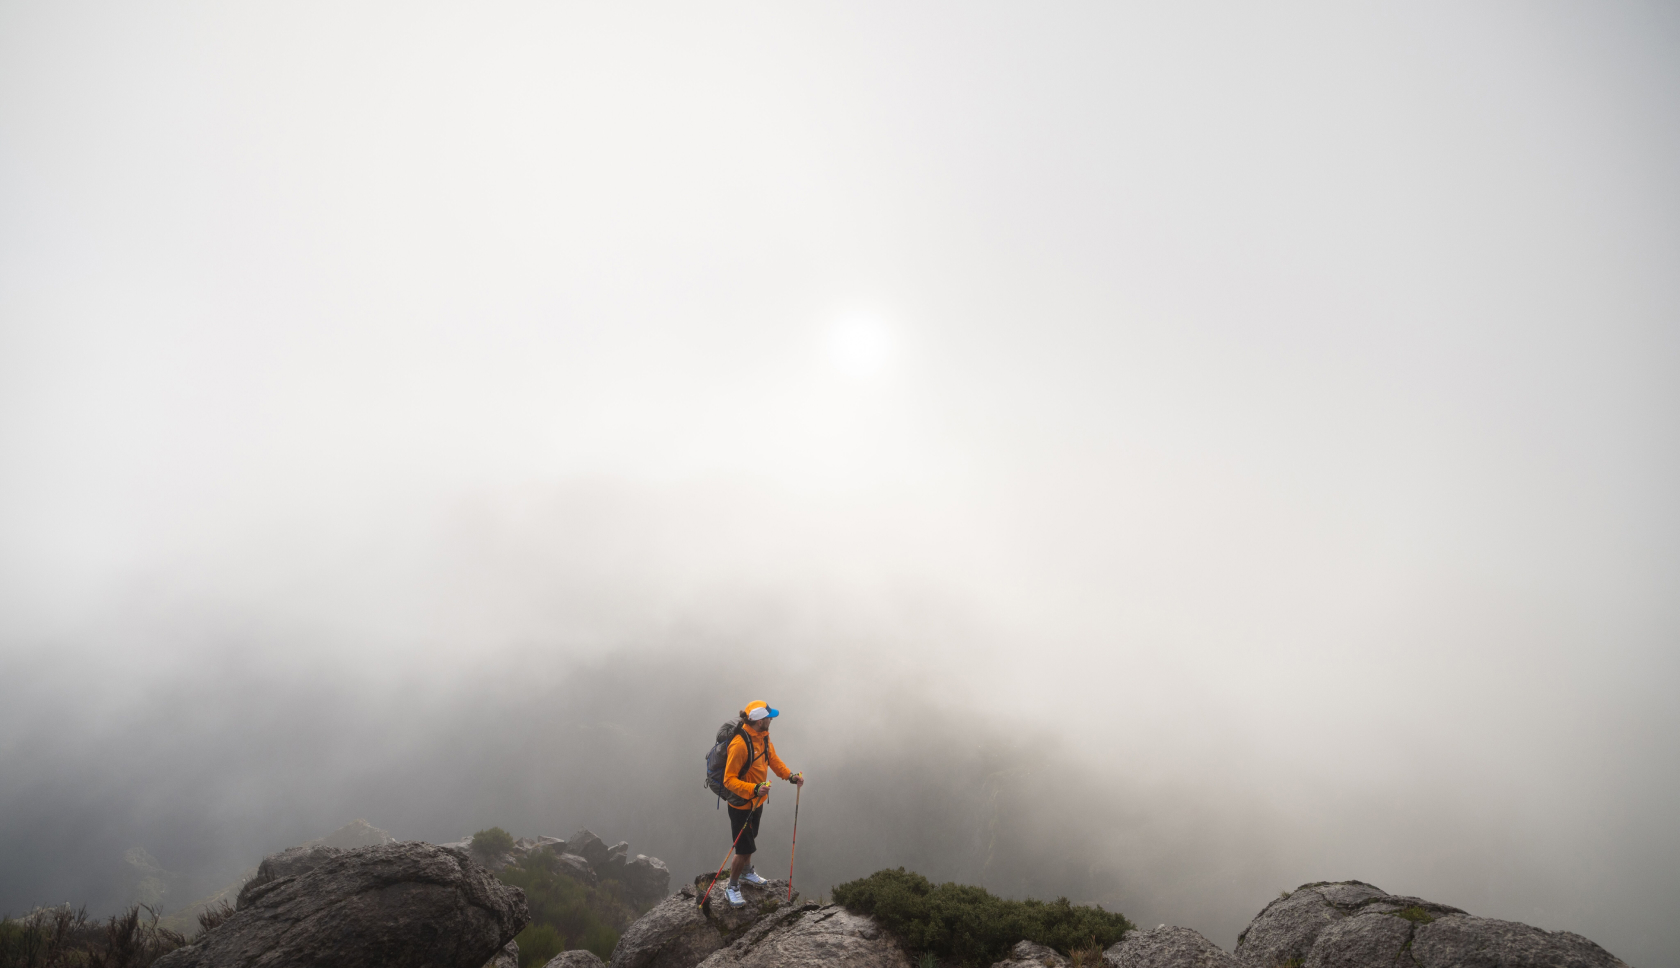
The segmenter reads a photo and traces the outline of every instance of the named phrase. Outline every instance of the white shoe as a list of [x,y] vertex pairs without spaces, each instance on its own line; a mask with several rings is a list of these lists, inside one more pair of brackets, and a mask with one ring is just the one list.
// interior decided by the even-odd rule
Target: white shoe
[[746,906],[746,902],[739,888],[731,886],[726,888],[725,897],[732,908],[741,908]]
[[740,876],[740,881],[756,886],[763,886],[770,883],[751,869],[749,869]]

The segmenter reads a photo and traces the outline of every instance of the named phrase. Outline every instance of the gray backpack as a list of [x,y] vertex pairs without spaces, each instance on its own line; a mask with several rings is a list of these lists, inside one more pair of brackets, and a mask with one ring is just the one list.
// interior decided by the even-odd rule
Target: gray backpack
[[[738,722],[727,722],[718,729],[714,744],[705,757],[706,765],[705,787],[715,793],[721,802],[727,802],[732,807],[739,809],[747,807],[751,801],[742,798],[726,787],[723,782],[727,761],[729,744],[736,735],[744,735]],[[750,739],[746,739],[748,756],[736,778],[743,779],[754,758],[754,747]]]

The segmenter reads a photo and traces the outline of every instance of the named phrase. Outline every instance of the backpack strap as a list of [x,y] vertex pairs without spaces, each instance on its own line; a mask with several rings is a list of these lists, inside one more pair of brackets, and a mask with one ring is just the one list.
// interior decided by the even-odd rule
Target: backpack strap
[[751,766],[754,756],[754,746],[750,737],[743,731],[742,727],[737,726],[735,730],[735,735],[742,738],[747,750],[747,756],[742,767],[738,772],[737,779],[744,780],[746,772]]

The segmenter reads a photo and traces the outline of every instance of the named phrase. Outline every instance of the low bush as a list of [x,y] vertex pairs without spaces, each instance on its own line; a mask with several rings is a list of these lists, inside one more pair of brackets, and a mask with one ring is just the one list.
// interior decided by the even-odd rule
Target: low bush
[[213,929],[232,917],[236,912],[234,905],[224,900],[218,904],[212,905],[206,908],[197,915],[197,920],[200,928],[199,935]]
[[499,827],[492,827],[477,832],[472,836],[470,844],[470,853],[482,863],[488,864],[497,861],[513,849],[514,839],[511,834]]
[[162,955],[187,943],[182,934],[159,927],[156,913],[142,905],[102,921],[88,919],[85,909],[73,912],[67,908],[36,914],[23,919],[0,918],[0,968],[145,968]]
[[833,900],[852,911],[873,916],[880,925],[898,936],[910,951],[935,955],[941,964],[983,966],[1000,960],[1017,941],[1027,939],[1067,953],[1112,945],[1134,926],[1123,915],[1097,907],[1072,904],[1064,897],[1051,902],[1035,900],[1014,901],[1000,898],[980,887],[950,883],[934,885],[925,876],[901,868],[887,869],[833,888]]
[[534,850],[519,862],[497,872],[498,880],[524,890],[532,921],[516,938],[520,948],[520,968],[543,965],[562,950],[581,948],[589,950],[607,962],[622,932],[642,911],[625,901],[621,883],[604,877],[595,887],[584,883],[567,874],[549,849]]

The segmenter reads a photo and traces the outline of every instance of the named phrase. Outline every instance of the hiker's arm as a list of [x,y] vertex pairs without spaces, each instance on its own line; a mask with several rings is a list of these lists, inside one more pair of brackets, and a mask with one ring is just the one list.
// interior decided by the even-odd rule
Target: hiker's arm
[[728,790],[745,799],[753,799],[756,795],[756,785],[738,778],[747,756],[745,741],[737,735],[730,743],[723,778],[723,784]]
[[792,771],[779,757],[772,742],[767,743],[767,762],[776,775],[785,780],[791,777]]

